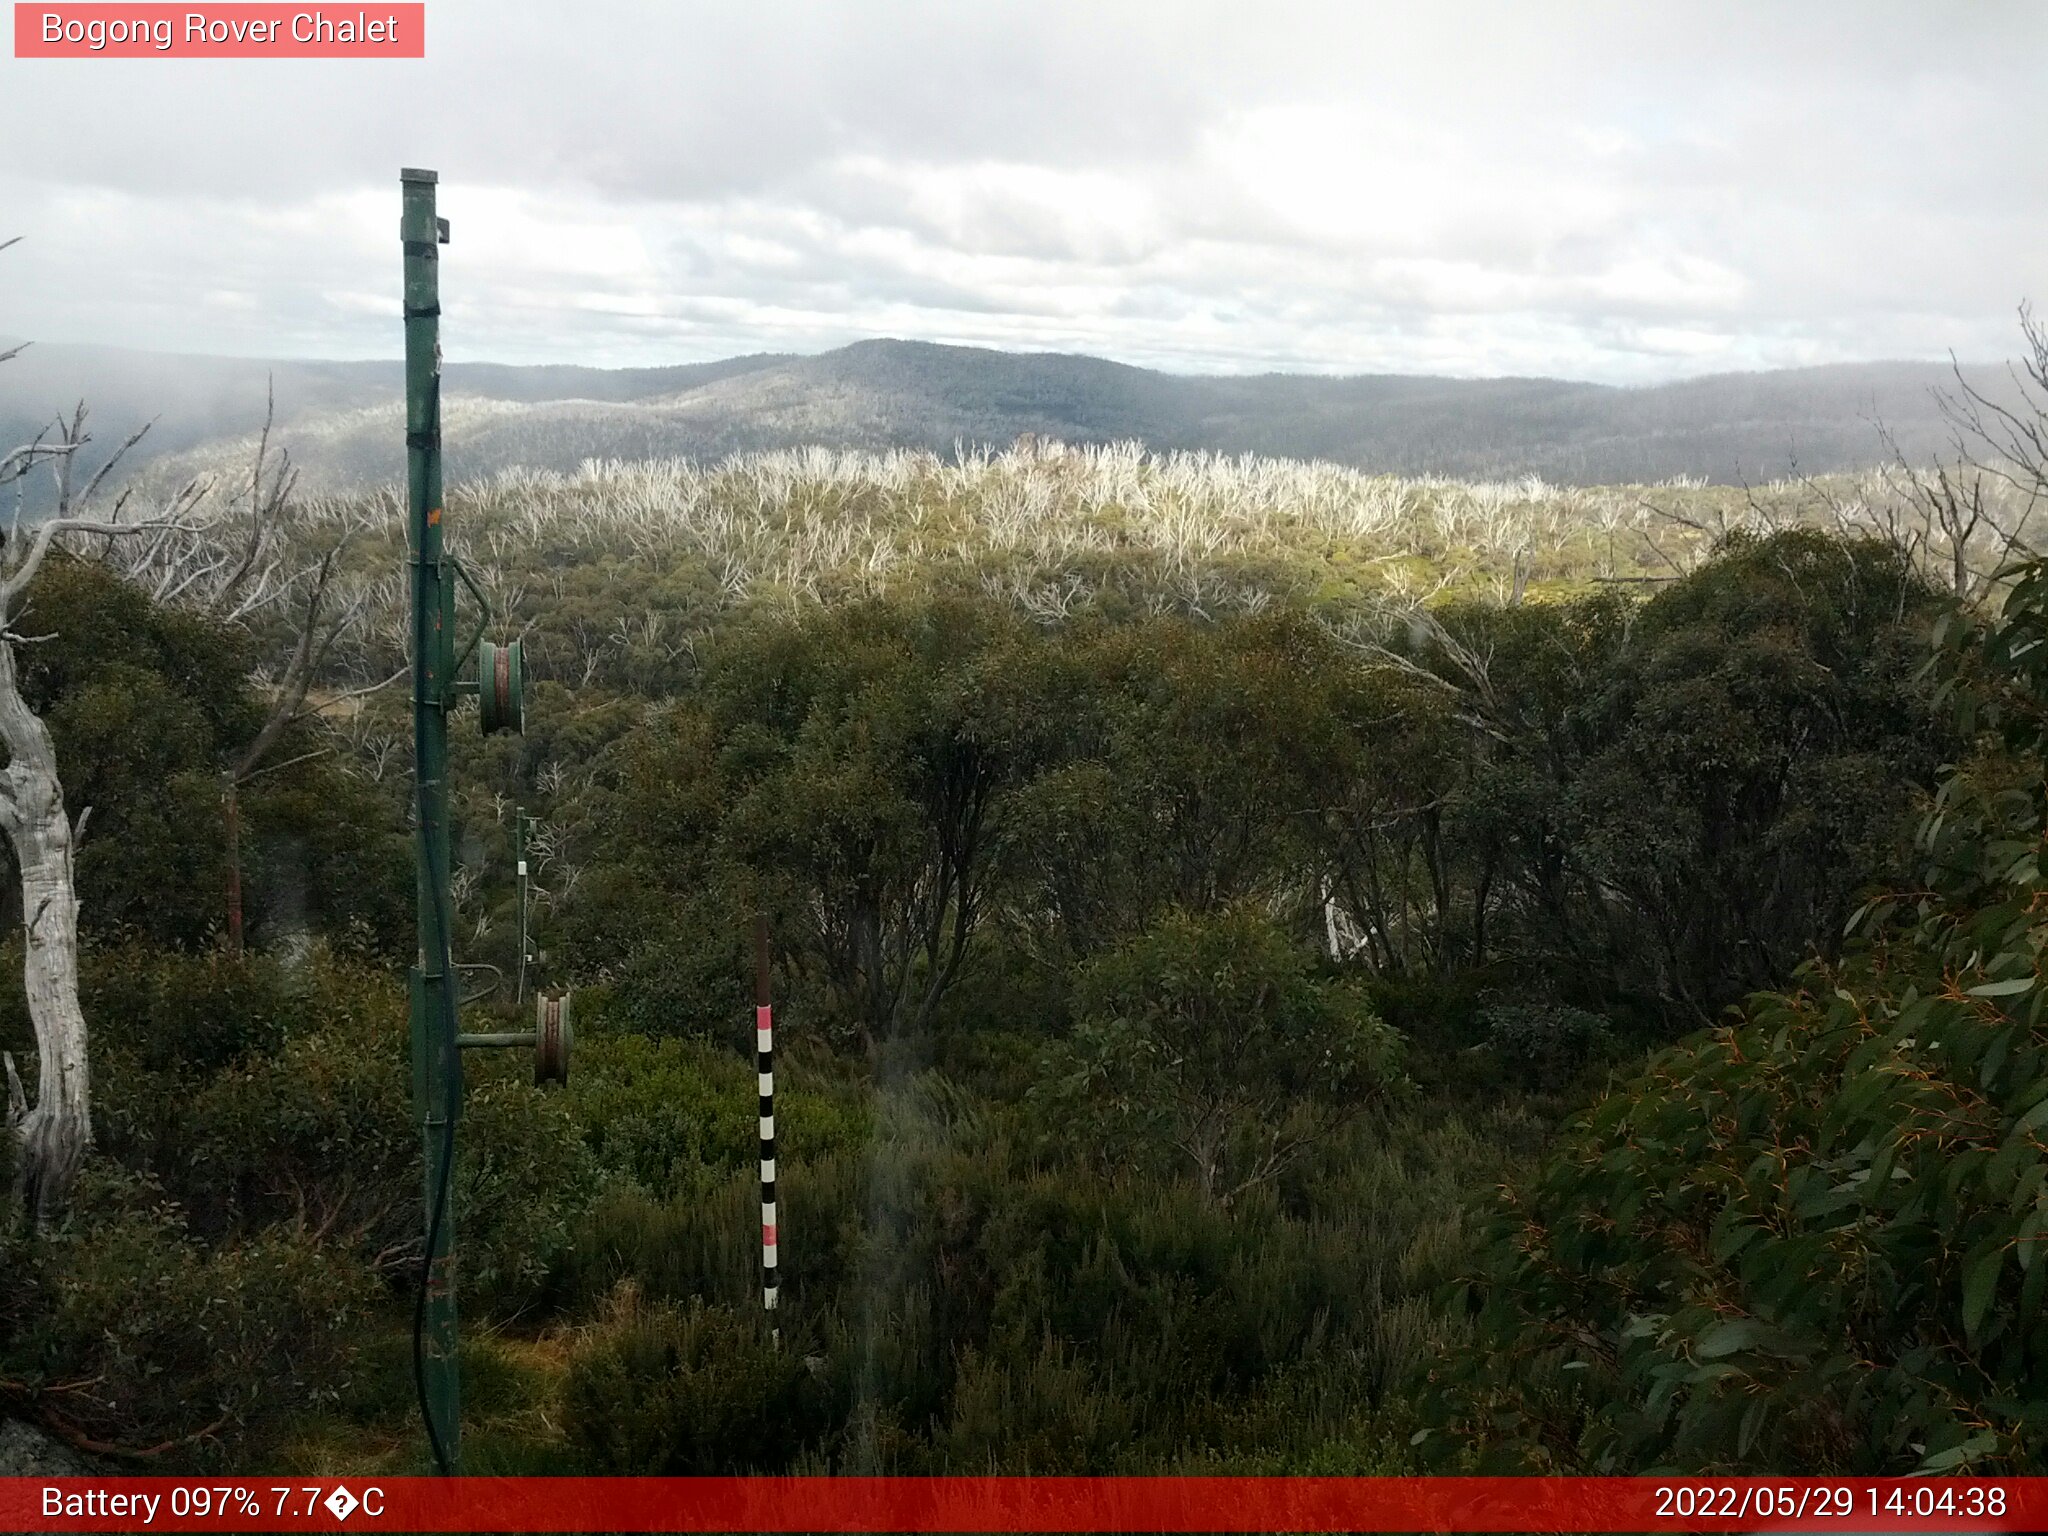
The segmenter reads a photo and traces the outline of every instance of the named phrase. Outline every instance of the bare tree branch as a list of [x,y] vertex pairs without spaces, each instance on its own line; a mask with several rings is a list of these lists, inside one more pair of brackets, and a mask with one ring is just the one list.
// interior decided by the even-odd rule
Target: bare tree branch
[[297,642],[272,709],[259,731],[229,772],[229,781],[240,783],[269,752],[302,705],[310,686],[320,651],[320,615],[337,553],[331,550],[321,560],[298,633]]
[[337,749],[331,744],[302,753],[278,763],[255,768],[235,779],[235,785],[240,786],[271,773],[279,772],[302,763],[330,755]]
[[398,669],[377,682],[326,696],[317,703],[303,708],[292,718],[293,722],[322,715],[340,704],[379,692],[395,683],[409,674],[410,665]]

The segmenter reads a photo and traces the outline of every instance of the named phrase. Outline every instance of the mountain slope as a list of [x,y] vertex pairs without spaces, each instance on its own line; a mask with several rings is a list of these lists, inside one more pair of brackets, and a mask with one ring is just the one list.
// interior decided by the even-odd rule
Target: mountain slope
[[[1205,450],[1327,460],[1387,472],[1506,477],[1533,473],[1561,483],[1643,482],[1684,475],[1731,483],[1870,465],[1885,456],[1875,423],[1884,422],[1910,457],[1930,456],[1945,438],[1931,390],[1954,382],[1943,364],[1869,363],[1700,378],[1632,389],[1533,377],[1475,380],[1400,375],[1195,377],[1165,374],[1082,355],[1015,353],[879,339],[808,357],[759,355],[677,367],[618,370],[451,363],[446,374],[450,473],[461,477],[517,466],[569,471],[586,458],[704,457],[809,444],[857,448],[1005,446],[1023,432],[1075,442],[1139,441],[1156,450]],[[0,371],[0,440],[15,441],[52,407],[82,395],[94,401],[104,443],[160,409],[148,448],[173,469],[241,454],[262,413],[265,374],[275,374],[282,438],[302,464],[309,489],[344,489],[396,479],[402,465],[397,363],[277,363],[36,347]],[[1999,370],[1971,369],[1972,380],[2002,395],[2010,388]]]
[[[288,446],[299,424],[338,417],[401,399],[404,366],[398,361],[309,361],[244,359],[150,352],[108,347],[31,344],[0,369],[0,445],[24,441],[84,400],[96,444],[109,450],[146,422],[151,429],[134,454],[138,462],[253,433],[263,422],[267,391],[275,389],[276,419]],[[621,402],[680,392],[784,360],[771,354],[668,367],[609,370],[565,365],[517,366],[486,363],[451,363],[445,372],[449,393],[510,402],[546,402],[573,399]],[[12,343],[0,337],[0,351]]]

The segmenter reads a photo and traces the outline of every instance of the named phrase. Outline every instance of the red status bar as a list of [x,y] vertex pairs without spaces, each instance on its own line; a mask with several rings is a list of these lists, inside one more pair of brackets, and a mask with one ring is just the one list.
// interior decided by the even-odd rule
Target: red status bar
[[769,1532],[1324,1532],[1991,1531],[2048,1529],[2048,1478],[1971,1479],[1697,1478],[762,1477],[758,1478],[270,1478],[0,1478],[0,1531]]

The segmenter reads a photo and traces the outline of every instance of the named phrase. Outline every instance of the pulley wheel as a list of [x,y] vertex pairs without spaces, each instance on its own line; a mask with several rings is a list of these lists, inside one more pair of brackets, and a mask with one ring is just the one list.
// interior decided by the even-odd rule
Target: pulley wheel
[[549,1082],[566,1083],[572,1039],[570,994],[566,991],[558,996],[538,995],[537,1002],[535,1049],[535,1085]]
[[521,641],[514,639],[501,646],[488,641],[481,644],[478,653],[478,687],[482,730],[486,734],[523,732],[523,673]]

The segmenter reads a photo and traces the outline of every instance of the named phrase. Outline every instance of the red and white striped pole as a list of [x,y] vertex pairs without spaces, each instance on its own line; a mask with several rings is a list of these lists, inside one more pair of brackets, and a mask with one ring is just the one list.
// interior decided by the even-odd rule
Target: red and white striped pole
[[778,1249],[773,1068],[773,1030],[769,962],[769,933],[766,915],[757,914],[754,925],[756,1033],[759,1104],[763,1307],[770,1314],[771,1336],[779,1345],[779,1327],[773,1326],[778,1297]]

